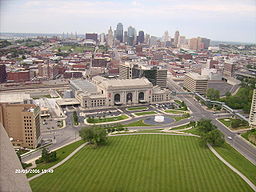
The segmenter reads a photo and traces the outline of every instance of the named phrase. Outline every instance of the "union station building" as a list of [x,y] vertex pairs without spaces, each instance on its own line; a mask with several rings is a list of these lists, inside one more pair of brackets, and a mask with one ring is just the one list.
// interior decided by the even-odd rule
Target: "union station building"
[[153,86],[151,82],[147,78],[129,79],[108,79],[100,76],[96,76],[89,80],[74,80],[70,81],[71,88],[73,93],[75,97],[80,103],[81,107],[86,108],[101,108],[115,106],[125,106],[160,102],[169,101],[171,97],[171,92],[167,89],[162,89],[158,86]]

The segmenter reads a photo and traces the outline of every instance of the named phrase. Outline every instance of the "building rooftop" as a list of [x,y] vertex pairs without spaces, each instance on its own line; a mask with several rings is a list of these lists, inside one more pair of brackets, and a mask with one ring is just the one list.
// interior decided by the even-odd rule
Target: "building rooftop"
[[80,90],[84,92],[90,93],[97,92],[97,89],[96,85],[91,82],[87,80],[71,80],[70,83],[75,89]]
[[20,93],[11,93],[5,94],[7,93],[1,93],[0,96],[0,103],[24,103],[24,100],[31,100],[30,94]]
[[146,78],[139,78],[135,79],[106,79],[101,82],[102,85],[107,88],[108,87],[112,87],[116,88],[121,87],[125,88],[126,87],[144,87],[149,86],[153,87],[152,83]]
[[208,80],[208,77],[206,76],[201,75],[197,73],[191,72],[192,73],[187,73],[186,76],[188,76],[193,79],[198,80]]

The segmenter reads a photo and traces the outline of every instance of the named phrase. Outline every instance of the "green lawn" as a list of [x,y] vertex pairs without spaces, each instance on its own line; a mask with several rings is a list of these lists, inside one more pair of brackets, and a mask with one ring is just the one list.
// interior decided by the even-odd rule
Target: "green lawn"
[[171,117],[173,118],[177,121],[179,121],[183,119],[186,119],[190,117],[190,115],[187,117],[183,116]]
[[187,125],[183,125],[178,127],[171,128],[170,130],[177,130],[184,129],[192,126],[188,125],[190,124],[185,124]]
[[126,109],[129,111],[141,110],[145,110],[149,108],[147,107],[139,106],[141,107],[131,107]]
[[253,144],[256,145],[256,129],[251,129],[253,130],[249,130],[246,132],[241,134],[241,136]]
[[[239,127],[233,128],[231,126],[231,121],[235,119],[229,118],[221,118],[223,119],[218,119],[219,121],[223,123],[223,124],[231,129],[235,130],[240,129],[244,129],[249,128],[249,125],[240,125]],[[227,121],[228,120],[230,121]]]
[[144,115],[157,114],[155,111],[148,111],[144,112],[138,112],[134,113],[135,115],[140,116]]
[[128,119],[128,116],[126,115],[119,115],[121,116],[112,117],[104,118],[98,119],[100,118],[95,118],[87,119],[87,122],[90,123],[97,123],[110,122],[117,121],[121,120]]
[[[66,146],[62,148],[57,150],[56,153],[57,151],[57,156],[58,160],[54,162],[48,163],[42,163],[36,165],[38,166],[34,169],[47,169],[58,163],[64,159],[78,147],[85,142],[81,140]],[[27,174],[27,177],[30,177],[36,174],[29,174],[31,173]]]
[[174,110],[165,110],[166,113],[179,114],[184,114],[186,112]]
[[231,126],[231,118],[225,118],[221,119],[217,119],[226,126],[229,127]]
[[128,124],[124,124],[125,127],[130,127],[143,126],[151,126],[149,125],[144,123],[144,120],[137,120],[139,121],[135,121],[133,122]]
[[45,174],[40,177],[33,180],[30,183],[33,192],[46,192],[73,191],[77,192],[90,191],[137,191],[141,192],[172,191],[184,191],[221,192],[252,191],[250,187],[237,175],[217,158],[208,148],[201,148],[198,143],[198,138],[192,137],[161,135],[134,135],[128,136],[109,137],[109,145],[97,148],[85,147],[67,162],[53,171],[54,173]]
[[217,152],[227,161],[233,166],[241,172],[256,185],[256,166],[254,165],[238,152],[228,144],[226,142],[223,147],[214,147]]

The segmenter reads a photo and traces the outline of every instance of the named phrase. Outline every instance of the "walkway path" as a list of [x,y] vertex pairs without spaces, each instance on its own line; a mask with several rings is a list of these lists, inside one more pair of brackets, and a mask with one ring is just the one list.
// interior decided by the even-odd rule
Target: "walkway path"
[[[76,149],[69,155],[63,160],[55,165],[49,168],[49,169],[53,169],[52,170],[58,167],[63,164],[76,154],[81,149],[86,145],[89,144],[87,143],[89,142],[85,143],[80,146]],[[35,175],[29,178],[28,177],[28,181],[30,181],[46,173],[42,173],[42,172],[40,173]]]
[[256,190],[256,186],[245,176],[239,171],[230,164],[218,154],[216,150],[209,144],[207,144],[209,148],[218,159],[220,160],[226,165],[233,171],[241,177],[255,192]]

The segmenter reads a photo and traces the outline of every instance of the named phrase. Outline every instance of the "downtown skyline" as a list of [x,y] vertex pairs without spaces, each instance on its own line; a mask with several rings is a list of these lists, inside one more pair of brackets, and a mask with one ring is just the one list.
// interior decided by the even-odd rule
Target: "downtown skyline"
[[61,1],[57,0],[49,1],[43,1],[39,0],[35,1],[27,0],[11,1],[1,0],[1,32],[34,33],[51,33],[76,32],[79,34],[83,34],[87,32],[106,33],[110,25],[115,30],[117,23],[121,22],[124,27],[124,32],[130,26],[136,27],[137,32],[143,30],[144,32],[153,36],[162,37],[165,31],[168,31],[170,36],[174,36],[175,31],[178,30],[184,35],[189,38],[200,36],[209,38],[213,40],[242,42],[255,43],[256,39],[255,31],[256,25],[256,5],[254,1],[248,0],[242,2],[237,0],[233,1],[228,0],[222,1],[214,1],[210,0],[204,1],[199,0],[189,1],[171,1],[165,0],[157,1],[145,1],[141,0],[135,1],[130,1],[126,0],[121,2],[113,0],[111,1],[105,1],[101,0],[97,1]]

